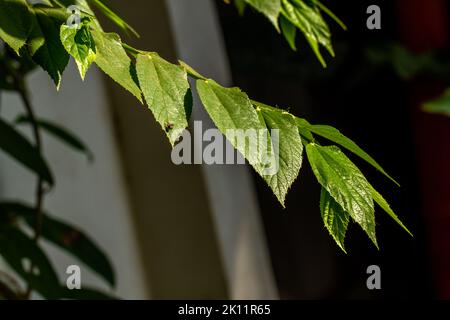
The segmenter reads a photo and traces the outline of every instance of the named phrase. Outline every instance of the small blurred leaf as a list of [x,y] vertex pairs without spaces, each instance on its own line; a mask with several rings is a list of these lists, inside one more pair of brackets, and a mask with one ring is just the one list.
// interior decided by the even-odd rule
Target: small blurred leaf
[[[88,147],[77,137],[73,133],[66,129],[58,125],[48,121],[44,120],[37,120],[38,126],[50,134],[59,139],[66,144],[74,149],[87,155],[88,159],[93,159],[92,153]],[[14,121],[18,124],[30,124],[30,118],[24,115],[21,115]]]
[[53,179],[49,168],[45,160],[41,156],[34,146],[14,128],[0,118],[0,149],[15,159],[23,165],[38,175],[43,179],[50,184],[53,184]]
[[247,5],[246,0],[234,0],[235,7],[236,7],[240,15],[243,15],[245,11]]
[[[20,231],[12,227],[1,226],[0,229],[0,254],[16,273],[19,275],[30,285],[32,289],[38,292],[44,297],[48,299],[55,299],[59,298],[59,282],[56,274],[49,260],[39,246],[31,239]],[[33,270],[30,274],[27,267],[33,265]]]
[[[78,258],[94,271],[105,279],[109,283],[113,286],[115,285],[115,277],[113,269],[107,257],[97,245],[91,240],[80,230],[45,214],[42,224],[42,235],[45,239]],[[32,228],[36,225],[36,220],[35,209],[23,204],[14,202],[2,202],[0,205],[0,210],[7,213],[16,214],[24,218],[26,223]]]
[[430,113],[442,114],[443,115],[450,116],[450,89],[448,89],[442,96],[432,101],[425,103],[423,110]]

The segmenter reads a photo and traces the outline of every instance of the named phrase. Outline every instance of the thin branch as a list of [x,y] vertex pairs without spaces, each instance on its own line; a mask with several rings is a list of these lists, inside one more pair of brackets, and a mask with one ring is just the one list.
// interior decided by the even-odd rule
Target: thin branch
[[[42,153],[42,143],[38,125],[28,94],[23,77],[18,73],[5,61],[5,67],[14,79],[15,86],[23,103],[30,122],[37,152],[41,155]],[[34,227],[34,240],[37,244],[42,232],[43,212],[42,209],[44,196],[45,192],[44,187],[44,182],[41,176],[38,176],[37,181],[35,195],[35,205],[36,223]],[[28,286],[25,297],[29,299],[32,289],[28,283]],[[35,265],[31,264],[30,269],[30,273],[31,273]]]

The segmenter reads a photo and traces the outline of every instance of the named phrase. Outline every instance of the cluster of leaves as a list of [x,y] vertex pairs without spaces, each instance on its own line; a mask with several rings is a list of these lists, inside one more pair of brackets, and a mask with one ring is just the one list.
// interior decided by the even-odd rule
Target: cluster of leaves
[[[320,50],[321,46],[325,48],[332,57],[335,55],[331,39],[331,33],[329,27],[323,18],[322,12],[328,15],[340,25],[345,30],[346,26],[337,16],[318,0],[234,0],[234,4],[242,15],[248,5],[267,17],[277,30],[283,34],[290,47],[295,51],[297,50],[296,38],[298,31],[302,33],[321,64],[325,67],[326,63]],[[229,0],[225,0],[228,4]]]
[[[147,106],[152,112],[173,146],[178,142],[183,131],[187,128],[192,108],[192,89],[196,90],[206,110],[217,127],[242,154],[266,182],[283,207],[287,193],[301,170],[304,150],[315,175],[322,188],[320,199],[320,209],[325,226],[338,245],[345,251],[344,241],[350,220],[358,223],[377,247],[374,207],[375,202],[406,230],[386,201],[371,185],[353,162],[341,151],[341,147],[362,158],[395,182],[381,167],[378,163],[351,140],[332,127],[312,124],[286,111],[252,100],[238,88],[227,88],[200,74],[184,62],[172,63],[165,60],[156,53],[135,49],[124,43],[118,34],[104,32],[90,7],[94,6],[125,31],[134,34],[132,28],[100,0],[48,0],[32,5],[25,0],[0,0],[0,37],[16,54],[15,60],[25,60],[19,67],[26,66],[31,61],[46,70],[59,89],[63,72],[71,56],[75,60],[82,79],[92,64],[96,64],[100,69]],[[248,5],[263,13],[285,36],[294,49],[297,29],[303,34],[321,62],[325,64],[319,49],[322,45],[333,55],[330,32],[319,11],[327,13],[341,23],[326,7],[316,0],[234,0],[235,5],[242,11]],[[7,226],[0,234],[0,253],[21,276],[45,297],[55,297],[54,293],[42,287],[41,279],[46,283],[57,282],[42,251],[17,228],[21,221],[27,224],[33,219],[30,209],[20,204],[4,203],[2,209],[7,215]],[[105,258],[82,233],[46,215],[43,234],[45,238],[79,257],[113,285],[113,278]],[[255,130],[260,129],[279,129],[279,170],[274,174],[265,174],[264,168],[255,155],[247,152],[247,148],[227,133],[231,130]],[[51,184],[53,180],[45,161],[30,143],[11,126],[1,120],[0,125],[0,148]],[[25,253],[39,269],[39,277],[21,269],[20,260]],[[75,27],[67,24],[72,13],[66,10],[70,5],[76,5],[80,12],[80,24]],[[11,250],[11,238],[24,244],[23,251]],[[316,138],[332,141],[333,145],[322,145]],[[44,129],[49,129],[49,124],[42,120],[39,124]],[[274,137],[268,136],[269,146],[274,146]],[[269,147],[268,153],[274,154],[275,147]],[[55,133],[55,127],[50,125],[50,132]],[[69,138],[74,145],[81,145]],[[2,83],[9,83],[6,77]]]

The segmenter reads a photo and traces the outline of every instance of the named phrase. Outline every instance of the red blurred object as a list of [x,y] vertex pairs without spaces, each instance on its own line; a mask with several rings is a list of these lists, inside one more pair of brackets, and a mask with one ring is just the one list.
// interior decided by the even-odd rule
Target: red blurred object
[[[437,298],[444,299],[450,299],[450,119],[444,116],[427,114],[421,110],[423,102],[433,99],[441,95],[448,84],[421,79],[416,79],[410,83],[410,96],[415,145],[421,188],[420,192],[421,196],[422,210],[427,232],[432,271]],[[422,52],[432,49],[448,46],[449,37],[448,0],[397,0],[398,6],[399,30],[401,39],[404,45],[415,52]]]

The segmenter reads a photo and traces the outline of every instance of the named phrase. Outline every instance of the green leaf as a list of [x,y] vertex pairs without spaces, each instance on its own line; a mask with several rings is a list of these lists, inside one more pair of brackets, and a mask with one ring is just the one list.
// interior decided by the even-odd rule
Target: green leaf
[[[269,131],[269,137],[267,152],[269,161],[269,169],[266,173],[270,172],[274,174],[264,174],[263,177],[282,205],[284,206],[286,196],[291,186],[298,176],[302,163],[302,159],[303,145],[293,116],[286,111],[275,108],[253,101],[262,122]],[[271,130],[278,130],[273,135]],[[274,166],[276,170],[270,170],[270,168]]]
[[278,31],[279,30],[278,19],[281,9],[281,0],[245,0],[247,4],[248,4],[267,17],[275,27]]
[[32,17],[26,0],[0,0],[0,38],[3,39],[19,56],[19,51],[24,45],[30,32],[32,23]]
[[393,220],[403,228],[406,232],[412,236],[414,235],[406,228],[406,227],[401,221],[390,207],[388,203],[379,192],[375,190],[371,185],[370,187],[371,193],[374,200]]
[[340,131],[333,127],[325,125],[309,125],[303,124],[303,126],[312,132],[337,144],[343,147],[353,153],[367,162],[383,174],[397,185],[399,186],[398,182],[393,179],[374,159],[363,150],[354,142],[350,139],[343,135]]
[[96,52],[95,43],[92,36],[88,26],[83,24],[79,29],[62,24],[61,26],[60,35],[61,41],[66,50],[75,60],[79,70],[82,79],[84,80],[86,73],[90,66],[95,60],[96,56]]
[[423,110],[430,113],[442,114],[443,115],[450,116],[450,89],[449,89],[440,97],[432,101],[425,103]]
[[[93,155],[89,148],[73,133],[66,129],[58,125],[48,121],[44,120],[36,120],[39,127],[44,130],[48,133],[59,139],[66,144],[76,150],[85,154],[90,160],[93,159]],[[18,117],[15,121],[18,124],[31,124],[29,117],[23,115]]]
[[172,145],[178,140],[184,130],[188,125],[187,119],[192,107],[192,97],[186,71],[182,67],[169,63],[154,53],[138,54],[136,67],[138,79],[147,104],[158,122],[166,133]]
[[[115,285],[115,276],[112,266],[107,257],[102,251],[87,235],[77,228],[69,225],[52,217],[45,213],[42,223],[42,235],[45,239],[76,257],[113,286]],[[36,220],[35,209],[20,203],[12,202],[1,202],[0,209],[3,213],[15,214],[23,217],[26,223],[32,228],[36,225]]]
[[[20,231],[12,227],[0,227],[0,254],[16,273],[22,277],[30,286],[44,297],[48,299],[55,299],[59,298],[59,282],[56,274],[49,260],[45,254],[35,242]],[[29,273],[28,267],[33,265],[33,272]]]
[[116,300],[118,299],[110,295],[99,291],[95,289],[88,288],[84,286],[80,289],[75,289],[71,290],[66,287],[61,287],[61,299],[78,300]]
[[99,0],[90,0],[91,3],[95,6],[109,19],[123,30],[126,32],[130,32],[136,36],[137,37],[139,37],[139,34],[126,22],[112,10],[101,1]]
[[48,183],[53,185],[53,178],[49,168],[46,162],[42,157],[34,146],[30,144],[30,142],[11,126],[0,118],[0,149],[29,169],[35,173]]
[[94,39],[97,50],[97,56],[95,62],[99,67],[102,70],[115,81],[131,93],[142,103],[142,97],[140,89],[135,78],[135,70],[131,60],[122,46],[122,43],[119,36],[113,33],[107,33],[97,30],[92,30],[91,32]]
[[321,189],[320,204],[320,209],[321,213],[325,226],[335,241],[342,250],[346,252],[344,244],[350,216],[330,195],[324,188]]
[[339,205],[351,216],[354,221],[358,223],[367,234],[374,244],[378,247],[375,230],[375,226],[374,205],[370,185],[359,169],[335,146],[325,147],[320,146],[314,143],[309,143],[306,148],[309,162],[317,179],[322,186]]
[[338,24],[343,30],[347,30],[347,27],[344,22],[340,19],[329,9],[319,1],[318,0],[314,0],[314,2],[318,7]]
[[29,44],[28,48],[34,62],[41,66],[50,76],[53,80],[58,90],[59,89],[62,75],[69,61],[69,56],[62,44],[60,38],[60,27],[63,21],[51,17],[43,10],[36,8],[33,17],[33,23],[30,35]]
[[265,126],[261,122],[256,111],[247,95],[238,88],[225,88],[216,83],[214,80],[199,80],[197,82],[197,90],[201,100],[206,110],[217,127],[227,138],[231,143],[248,161],[255,169],[259,173],[263,175],[264,168],[261,166],[260,159],[258,155],[258,144],[256,139],[248,139],[250,143],[246,143],[247,135],[256,134],[260,130],[264,130]]
[[299,118],[296,117],[295,121],[298,128],[299,132],[303,139],[304,139],[309,142],[313,142],[314,141],[314,137],[309,129],[310,125],[305,119]]
[[240,15],[243,15],[245,11],[247,5],[246,0],[234,0],[235,7],[236,7]]
[[296,44],[296,38],[297,30],[295,26],[288,20],[283,16],[280,17],[280,22],[281,30],[286,40],[290,46],[293,51],[297,51]]
[[324,46],[333,57],[334,55],[334,51],[331,42],[331,33],[328,26],[321,15],[319,8],[313,5],[311,6],[299,0],[282,0],[282,13],[284,17],[301,30],[312,49],[323,66],[325,67],[326,63],[320,51],[320,45]]

